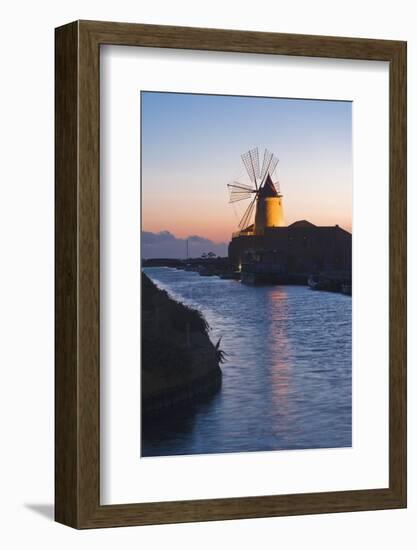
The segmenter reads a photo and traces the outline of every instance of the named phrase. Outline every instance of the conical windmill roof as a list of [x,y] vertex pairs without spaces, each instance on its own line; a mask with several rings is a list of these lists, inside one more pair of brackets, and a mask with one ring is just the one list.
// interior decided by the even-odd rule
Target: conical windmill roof
[[273,182],[269,174],[269,172],[259,192],[258,197],[260,198],[277,197],[278,195],[277,191]]

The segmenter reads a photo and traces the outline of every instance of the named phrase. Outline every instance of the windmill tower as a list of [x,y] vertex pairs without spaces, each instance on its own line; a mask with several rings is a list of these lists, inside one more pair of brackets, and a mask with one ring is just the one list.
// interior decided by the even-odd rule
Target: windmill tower
[[[252,185],[247,185],[236,181],[232,183],[228,184],[230,195],[230,203],[238,202],[243,200],[252,199],[246,209],[239,223],[239,228],[242,233],[258,235],[263,235],[266,228],[284,226],[283,204],[278,182],[273,182],[272,178],[279,160],[272,153],[265,149],[262,165],[262,169],[260,171],[258,147],[245,152],[241,157],[244,165],[251,181]],[[251,226],[254,211],[255,213],[253,227]]]

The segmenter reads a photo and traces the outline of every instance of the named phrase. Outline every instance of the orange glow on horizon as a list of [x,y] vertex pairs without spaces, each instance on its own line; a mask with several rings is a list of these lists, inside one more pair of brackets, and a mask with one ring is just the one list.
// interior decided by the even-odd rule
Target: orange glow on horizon
[[[191,199],[189,194],[179,196],[151,195],[146,202],[146,208],[142,208],[142,227],[144,231],[159,233],[163,231],[168,231],[177,237],[183,239],[193,236],[197,236],[209,239],[215,243],[229,242],[233,233],[239,230],[238,224],[249,202],[245,200],[240,206],[230,205],[226,189],[223,194],[211,196],[198,196]],[[321,193],[314,193],[313,188],[303,193],[295,192],[283,195],[284,220],[287,226],[297,221],[306,220],[317,226],[333,226],[337,225],[350,232],[352,231],[351,206],[351,194],[347,193],[336,203],[334,197]]]
[[[154,233],[159,233],[167,230],[178,238],[185,239],[193,236],[197,236],[208,239],[216,243],[230,242],[233,233],[239,230],[237,223],[233,223],[233,220],[220,222],[217,224],[212,220],[203,220],[201,219],[189,224],[186,220],[170,223],[161,223],[159,220],[143,222],[142,230]],[[291,219],[286,219],[286,226],[290,225],[293,223],[304,219],[318,226],[333,226],[337,225],[352,234],[352,224],[350,219],[341,217],[336,222],[333,217],[328,216],[317,219],[312,216],[299,216]]]

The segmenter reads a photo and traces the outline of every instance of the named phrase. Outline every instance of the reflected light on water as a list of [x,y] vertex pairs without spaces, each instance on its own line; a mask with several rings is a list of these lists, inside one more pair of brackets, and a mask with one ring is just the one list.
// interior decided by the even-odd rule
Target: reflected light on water
[[252,287],[214,277],[201,277],[196,273],[164,268],[150,268],[145,271],[160,287],[166,289],[173,297],[201,310],[211,327],[210,336],[214,343],[221,337],[221,347],[227,354],[227,362],[222,366],[223,378],[221,390],[214,397],[189,409],[171,415],[166,419],[145,426],[142,442],[142,456],[283,450],[288,449],[351,447],[351,298],[340,294],[313,291],[303,286],[276,286]]

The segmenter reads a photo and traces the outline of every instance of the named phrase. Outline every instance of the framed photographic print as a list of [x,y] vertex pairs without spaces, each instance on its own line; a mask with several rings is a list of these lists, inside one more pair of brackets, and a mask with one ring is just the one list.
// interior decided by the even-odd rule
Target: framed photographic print
[[84,21],[77,21],[56,30],[56,520],[76,528],[88,528],[400,508],[406,507],[406,43],[392,41]]

